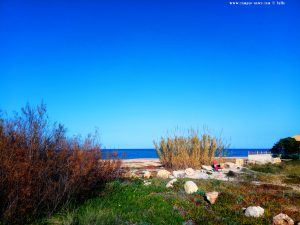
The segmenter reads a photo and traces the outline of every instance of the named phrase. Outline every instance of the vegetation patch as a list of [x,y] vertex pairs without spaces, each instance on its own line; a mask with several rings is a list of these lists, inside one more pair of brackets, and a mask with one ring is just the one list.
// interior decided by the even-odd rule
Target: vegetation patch
[[190,130],[187,136],[179,135],[174,134],[173,136],[169,136],[165,138],[162,137],[159,143],[154,143],[156,151],[163,166],[167,168],[178,169],[184,169],[190,167],[195,168],[199,168],[203,165],[211,164],[211,163],[215,156],[221,157],[225,155],[225,152],[228,147],[221,138],[218,138],[206,133],[200,135],[196,132],[194,130]]

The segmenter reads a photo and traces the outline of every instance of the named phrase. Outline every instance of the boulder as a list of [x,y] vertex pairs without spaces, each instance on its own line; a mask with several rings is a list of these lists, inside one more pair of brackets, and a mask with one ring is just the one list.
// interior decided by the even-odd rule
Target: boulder
[[237,167],[238,166],[234,163],[230,162],[225,162],[224,165],[225,168],[230,169],[236,169]]
[[188,194],[190,194],[194,193],[198,191],[198,188],[196,184],[192,181],[186,181],[184,185],[185,192]]
[[235,165],[240,167],[244,165],[244,159],[240,158],[237,158],[235,161]]
[[278,214],[279,215],[273,217],[273,223],[271,224],[276,225],[293,225],[294,223],[294,222],[288,215],[282,213]]
[[272,158],[272,164],[277,164],[281,163],[281,159],[278,157],[274,158]]
[[168,171],[164,169],[160,170],[157,172],[157,177],[160,178],[164,179],[168,179],[169,175],[170,175],[172,174]]
[[185,171],[181,170],[177,171],[173,171],[172,173],[175,178],[184,178],[185,176]]
[[206,199],[212,204],[214,204],[215,203],[217,198],[218,198],[219,194],[220,193],[213,191],[215,192],[210,192],[206,193]]
[[129,178],[136,178],[139,176],[132,171],[129,171],[125,173],[124,176],[124,177]]
[[194,169],[190,168],[188,168],[185,170],[185,174],[188,176],[191,176],[195,174],[195,173]]
[[149,171],[143,171],[143,176],[145,179],[149,179],[151,176],[151,172]]
[[212,166],[203,165],[201,166],[202,168],[203,169],[207,171],[212,171],[213,170]]
[[148,186],[152,184],[151,183],[150,181],[146,181],[145,179],[144,184],[144,186]]
[[173,184],[178,181],[177,180],[176,178],[174,179],[173,179],[167,183],[166,187],[169,188],[173,188]]
[[264,209],[262,207],[258,206],[251,206],[247,208],[246,208],[245,212],[245,216],[249,217],[253,217],[257,218],[262,216],[264,213]]

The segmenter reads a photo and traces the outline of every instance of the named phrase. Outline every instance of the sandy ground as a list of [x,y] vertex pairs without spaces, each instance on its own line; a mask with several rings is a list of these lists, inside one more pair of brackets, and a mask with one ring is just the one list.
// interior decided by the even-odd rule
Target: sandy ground
[[128,167],[133,168],[131,167],[137,168],[154,167],[160,167],[161,165],[159,159],[151,158],[141,158],[137,159],[128,159],[122,160],[122,166],[124,167]]
[[[152,158],[140,158],[136,159],[126,159],[122,160],[122,165],[123,167],[138,168],[157,167],[161,167],[162,166],[159,160],[160,159]],[[235,161],[236,158],[240,158],[247,159],[247,157],[227,157],[222,160],[229,161]]]

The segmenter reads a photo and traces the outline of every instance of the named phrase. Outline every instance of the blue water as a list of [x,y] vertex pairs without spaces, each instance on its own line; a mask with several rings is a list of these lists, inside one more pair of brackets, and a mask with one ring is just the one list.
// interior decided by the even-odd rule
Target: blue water
[[[155,149],[119,149],[115,150],[109,149],[104,149],[103,151],[102,149],[103,157],[103,158],[107,158],[107,155],[112,154],[110,153],[116,152],[118,153],[118,157],[123,159],[127,159],[146,158],[158,158],[157,154]],[[266,151],[270,149],[228,149],[227,157],[247,157],[248,155],[248,151]]]

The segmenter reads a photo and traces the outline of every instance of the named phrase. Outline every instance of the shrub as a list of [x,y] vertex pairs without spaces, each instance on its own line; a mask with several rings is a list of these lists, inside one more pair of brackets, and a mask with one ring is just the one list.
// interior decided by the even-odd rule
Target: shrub
[[183,169],[188,167],[197,168],[204,164],[210,164],[213,159],[217,156],[221,157],[225,155],[225,150],[229,147],[224,144],[223,139],[214,137],[209,134],[205,133],[200,136],[198,133],[191,129],[188,136],[181,136],[175,135],[171,137],[162,138],[159,144],[154,141],[155,148],[160,160],[163,165],[168,168],[179,169]]
[[296,139],[292,138],[288,137],[289,138],[284,138],[279,140],[273,147],[271,150],[271,152],[275,155],[281,155],[282,159],[283,158],[300,159],[300,142],[295,140]]
[[56,124],[51,125],[48,118],[45,105],[43,104],[32,109],[29,105],[22,109],[20,113],[9,119],[1,118],[0,129],[0,215],[3,223],[25,223],[34,216],[51,215],[58,207],[65,206],[73,199],[78,197],[81,194],[93,190],[101,185],[106,181],[112,179],[117,176],[120,170],[120,162],[117,160],[101,160],[101,153],[99,145],[95,142],[95,137],[89,136],[84,140],[77,138],[66,138],[65,129],[61,124]]

